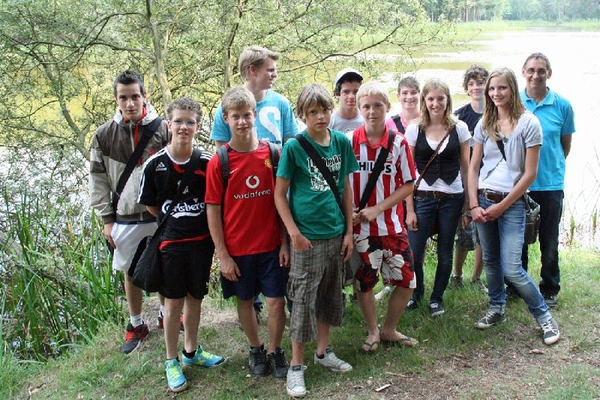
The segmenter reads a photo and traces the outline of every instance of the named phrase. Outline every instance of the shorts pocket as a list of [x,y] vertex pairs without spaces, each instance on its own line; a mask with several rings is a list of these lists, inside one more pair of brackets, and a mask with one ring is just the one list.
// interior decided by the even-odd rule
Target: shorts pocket
[[292,269],[289,273],[289,277],[287,287],[288,294],[288,298],[295,304],[306,304],[307,283],[308,277],[308,272],[304,271],[296,271]]

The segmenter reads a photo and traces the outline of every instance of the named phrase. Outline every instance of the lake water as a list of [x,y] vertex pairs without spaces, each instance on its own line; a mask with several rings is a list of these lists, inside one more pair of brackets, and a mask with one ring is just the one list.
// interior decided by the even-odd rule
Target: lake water
[[[493,40],[479,41],[474,42],[476,50],[470,49],[459,52],[431,54],[426,61],[438,63],[448,63],[450,69],[420,69],[413,72],[421,83],[434,76],[443,79],[450,85],[453,95],[464,94],[462,86],[462,75],[464,71],[452,69],[451,63],[466,63],[481,64],[492,68],[504,66],[512,69],[518,75],[520,88],[524,87],[524,80],[521,76],[521,68],[526,57],[533,52],[541,52],[548,56],[553,70],[553,76],[548,81],[548,86],[571,101],[575,114],[576,132],[573,137],[571,152],[567,159],[567,166],[565,188],[565,206],[562,224],[563,231],[562,243],[570,243],[570,224],[572,216],[576,226],[574,238],[578,244],[600,248],[600,237],[592,229],[593,216],[598,212],[600,201],[600,133],[596,123],[600,116],[600,90],[600,32],[584,32],[544,30],[531,31],[505,32]],[[455,101],[455,109],[469,100]]]

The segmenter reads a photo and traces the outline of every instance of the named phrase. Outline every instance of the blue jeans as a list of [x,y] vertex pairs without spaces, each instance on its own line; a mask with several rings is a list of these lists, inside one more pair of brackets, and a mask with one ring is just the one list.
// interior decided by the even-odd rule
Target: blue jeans
[[[556,191],[533,191],[529,193],[532,199],[540,205],[540,217],[539,240],[541,255],[541,280],[539,284],[539,289],[544,296],[556,296],[560,290],[560,277],[558,248],[559,242],[559,228],[563,207],[564,192],[561,189]],[[522,258],[523,268],[528,271],[528,245],[523,246]]]
[[413,293],[413,299],[418,302],[424,295],[424,275],[423,270],[424,256],[427,240],[431,235],[432,228],[436,222],[438,227],[437,246],[437,266],[433,289],[429,302],[442,302],[444,293],[449,281],[452,270],[454,240],[464,200],[464,193],[449,195],[443,199],[438,199],[415,196],[414,205],[418,226],[418,231],[408,230],[409,242],[413,250],[415,274],[417,285]]
[[[504,313],[506,301],[505,280],[513,285],[539,324],[545,323],[552,318],[548,308],[540,292],[531,278],[522,267],[521,260],[521,253],[524,241],[525,217],[525,204],[523,200],[519,200],[512,204],[497,220],[476,224],[483,253],[483,261],[488,284],[489,300],[489,310],[493,312]],[[484,209],[494,204],[479,195],[479,203]]]

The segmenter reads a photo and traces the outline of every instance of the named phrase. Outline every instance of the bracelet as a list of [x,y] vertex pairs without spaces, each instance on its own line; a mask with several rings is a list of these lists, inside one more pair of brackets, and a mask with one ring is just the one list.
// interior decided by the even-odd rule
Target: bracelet
[[473,209],[481,207],[480,205],[477,205],[472,207],[468,210],[470,211],[474,210]]
[[471,214],[469,213],[463,213],[462,216],[463,217],[471,218]]

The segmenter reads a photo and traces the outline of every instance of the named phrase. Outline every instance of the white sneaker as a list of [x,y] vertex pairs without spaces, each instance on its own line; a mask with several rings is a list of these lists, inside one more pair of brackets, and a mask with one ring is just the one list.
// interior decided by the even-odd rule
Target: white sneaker
[[334,372],[347,372],[353,370],[352,366],[348,363],[338,358],[331,349],[332,348],[327,347],[324,354],[324,358],[319,359],[315,352],[314,359],[315,363],[320,364],[328,368]]
[[287,376],[287,394],[292,397],[297,398],[304,397],[306,394],[306,390],[304,378],[304,367],[301,365],[293,365],[288,369]]

